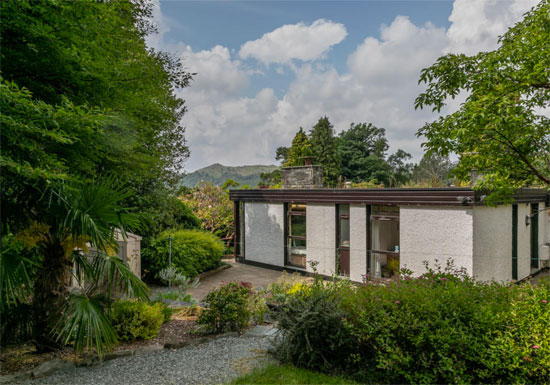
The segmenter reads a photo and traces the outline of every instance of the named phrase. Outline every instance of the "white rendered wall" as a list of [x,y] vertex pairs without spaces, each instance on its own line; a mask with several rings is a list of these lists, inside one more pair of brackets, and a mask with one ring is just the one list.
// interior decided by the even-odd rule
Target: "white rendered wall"
[[[510,281],[512,278],[512,205],[494,207],[484,206],[474,206],[474,224],[473,228],[474,240],[474,246],[473,277],[480,281]],[[519,223],[518,230],[518,268],[521,262],[519,250],[521,249],[519,241],[521,237],[521,223]],[[518,206],[518,218],[521,218],[521,211]]]
[[430,266],[434,268],[436,258],[443,267],[448,259],[453,259],[455,267],[464,267],[467,273],[471,275],[473,270],[472,262],[473,246],[473,217],[472,209],[468,208],[434,207],[400,206],[400,267],[412,270],[414,275],[419,275],[425,272],[423,261],[428,261]]
[[518,280],[530,275],[531,271],[530,263],[531,251],[530,242],[531,244],[530,234],[531,230],[530,226],[526,226],[525,221],[526,216],[530,214],[530,204],[518,204]]
[[285,216],[283,204],[273,203],[261,203],[245,202],[245,259],[251,261],[259,262],[276,266],[284,266],[284,220]]
[[[542,255],[542,251],[541,246],[546,245],[550,245],[550,213],[547,207],[545,211],[540,211],[538,215],[539,221],[539,267],[550,266],[550,262],[548,261],[545,262],[541,260]],[[545,209],[545,203],[540,201],[539,206],[539,210]]]
[[362,275],[366,274],[366,252],[367,246],[366,242],[367,238],[366,229],[366,205],[350,205],[350,277],[351,281],[362,282]]
[[306,264],[308,272],[312,270],[309,262],[314,261],[318,262],[317,269],[318,273],[331,276],[335,273],[336,237],[336,220],[335,205],[315,204],[307,204],[306,214],[307,250]]

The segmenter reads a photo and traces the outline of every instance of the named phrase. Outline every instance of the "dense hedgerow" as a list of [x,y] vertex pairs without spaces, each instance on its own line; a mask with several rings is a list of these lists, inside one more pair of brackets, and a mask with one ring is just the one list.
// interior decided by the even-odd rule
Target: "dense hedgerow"
[[197,230],[168,230],[161,233],[151,241],[150,245],[142,251],[142,263],[147,266],[150,271],[148,273],[158,278],[158,273],[163,269],[168,267],[168,261],[169,249],[168,236],[172,235],[172,265],[182,274],[187,277],[194,277],[202,272],[216,268],[221,264],[221,260],[224,250],[224,244],[214,235],[205,231]]
[[494,283],[478,283],[450,266],[432,271],[418,278],[403,276],[387,280],[371,281],[360,287],[340,281],[326,283],[318,280],[308,289],[296,293],[281,305],[275,314],[282,332],[282,336],[274,351],[282,361],[311,369],[344,374],[362,382],[391,383],[544,383],[550,374],[550,285],[547,281],[534,288],[528,284],[510,286]]

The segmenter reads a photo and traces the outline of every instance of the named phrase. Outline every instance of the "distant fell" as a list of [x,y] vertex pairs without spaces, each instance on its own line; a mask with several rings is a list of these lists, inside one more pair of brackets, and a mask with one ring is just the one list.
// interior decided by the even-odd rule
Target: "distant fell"
[[257,165],[235,166],[226,166],[216,163],[188,174],[183,178],[182,183],[184,186],[192,188],[202,181],[211,183],[220,186],[228,179],[234,180],[241,185],[248,185],[255,188],[261,178],[260,177],[260,173],[270,172],[278,168],[278,166],[272,165]]

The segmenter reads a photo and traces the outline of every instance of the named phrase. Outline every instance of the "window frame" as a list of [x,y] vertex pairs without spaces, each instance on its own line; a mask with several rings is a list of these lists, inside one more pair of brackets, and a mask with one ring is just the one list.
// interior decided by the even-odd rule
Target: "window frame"
[[[299,202],[291,202],[285,204],[285,210],[286,214],[285,223],[285,266],[288,266],[296,268],[305,269],[307,265],[307,204]],[[290,246],[291,240],[303,241],[305,242],[306,254],[304,257],[305,261],[303,265],[299,265],[291,262],[291,248]],[[292,235],[292,216],[302,216],[306,218],[306,236],[302,236]],[[305,207],[304,211],[291,210],[292,205],[302,205]]]

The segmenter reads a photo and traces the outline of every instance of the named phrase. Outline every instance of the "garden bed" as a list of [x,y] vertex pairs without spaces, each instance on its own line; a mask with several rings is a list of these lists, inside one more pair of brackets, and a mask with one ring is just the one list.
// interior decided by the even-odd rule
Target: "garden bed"
[[[90,355],[85,353],[81,354],[76,354],[72,348],[68,347],[60,351],[44,353],[37,353],[35,347],[30,343],[26,343],[12,346],[3,347],[0,353],[0,373],[1,375],[30,370],[45,362],[55,359],[59,359],[71,362],[77,365],[88,365]],[[172,346],[182,346],[195,339],[204,338],[201,335],[194,333],[196,316],[179,316],[176,313],[171,321],[161,326],[158,335],[150,340],[139,340],[127,342],[121,342],[107,355],[118,354],[126,351],[133,352],[141,349],[145,350],[149,347],[163,347],[168,344]]]

